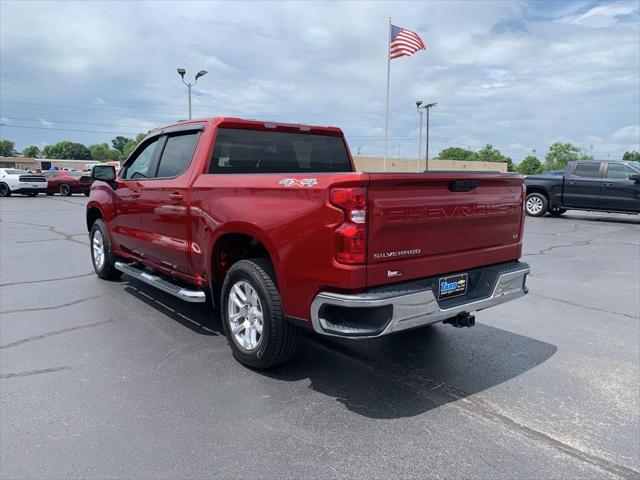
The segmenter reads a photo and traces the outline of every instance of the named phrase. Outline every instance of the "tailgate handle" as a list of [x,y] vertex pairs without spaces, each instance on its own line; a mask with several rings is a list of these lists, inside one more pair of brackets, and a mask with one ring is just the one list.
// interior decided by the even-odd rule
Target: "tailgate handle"
[[449,190],[455,192],[465,192],[470,191],[476,188],[479,182],[480,181],[474,180],[457,180],[452,182],[449,186]]

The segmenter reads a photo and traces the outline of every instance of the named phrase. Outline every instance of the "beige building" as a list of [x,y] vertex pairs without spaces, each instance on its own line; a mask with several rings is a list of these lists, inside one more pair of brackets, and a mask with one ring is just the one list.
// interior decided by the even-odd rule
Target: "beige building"
[[[46,170],[53,166],[60,169],[67,168],[82,170],[87,170],[89,166],[100,162],[88,160],[68,160],[40,159],[17,157],[0,157],[0,167],[8,167],[36,171],[37,169]],[[429,171],[455,170],[486,171],[492,171],[507,172],[507,163],[500,163],[471,161],[435,160],[431,159],[429,163]],[[418,159],[396,158],[388,158],[386,172],[411,172],[424,171],[424,159],[418,163]],[[367,172],[384,172],[384,161],[382,157],[373,157],[355,156],[354,161],[358,171]]]
[[[507,163],[502,163],[470,161],[438,160],[430,159],[428,171],[435,171],[449,170],[462,171],[467,170],[474,171],[492,171],[507,172]],[[391,172],[413,172],[424,171],[425,160],[410,159],[404,158],[387,158],[387,166],[386,171]],[[353,156],[357,170],[365,172],[380,172],[384,171],[384,159],[381,157],[373,157]]]

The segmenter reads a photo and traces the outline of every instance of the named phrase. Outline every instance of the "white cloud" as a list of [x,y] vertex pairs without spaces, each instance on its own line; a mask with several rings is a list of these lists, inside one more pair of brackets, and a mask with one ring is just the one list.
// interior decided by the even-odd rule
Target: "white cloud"
[[39,118],[38,120],[42,127],[49,128],[54,127],[55,124],[52,122],[42,118]]

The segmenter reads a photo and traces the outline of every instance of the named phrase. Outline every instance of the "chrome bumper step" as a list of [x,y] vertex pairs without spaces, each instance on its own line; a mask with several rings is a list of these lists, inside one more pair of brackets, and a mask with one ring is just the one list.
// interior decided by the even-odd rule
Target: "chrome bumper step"
[[160,290],[188,302],[201,303],[206,301],[206,295],[204,291],[187,289],[178,285],[172,283],[157,275],[153,274],[127,263],[118,261],[114,264],[116,269]]

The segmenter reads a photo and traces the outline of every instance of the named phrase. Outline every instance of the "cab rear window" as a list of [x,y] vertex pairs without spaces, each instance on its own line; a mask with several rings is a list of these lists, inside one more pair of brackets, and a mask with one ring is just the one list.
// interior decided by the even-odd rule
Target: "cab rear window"
[[308,172],[348,172],[352,171],[345,143],[341,137],[314,134],[221,128],[217,132],[211,165],[209,173],[285,173]]

